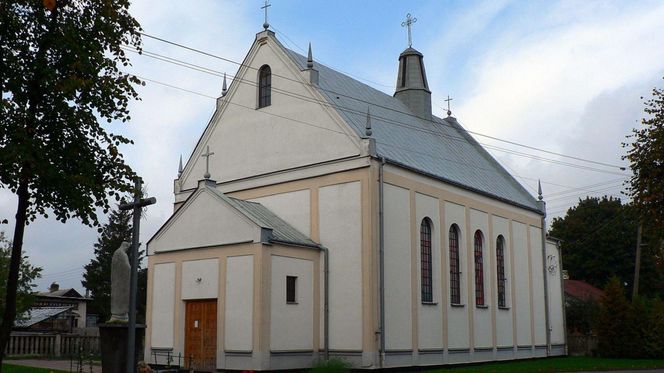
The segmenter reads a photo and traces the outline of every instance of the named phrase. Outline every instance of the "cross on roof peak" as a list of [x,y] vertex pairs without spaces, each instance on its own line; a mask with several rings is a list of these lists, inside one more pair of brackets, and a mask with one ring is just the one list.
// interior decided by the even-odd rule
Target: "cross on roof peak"
[[417,20],[417,18],[412,17],[410,13],[409,12],[406,16],[406,20],[400,24],[403,27],[407,27],[408,33],[408,46],[412,48],[412,37],[411,30],[412,24],[414,24]]
[[451,101],[454,99],[449,96],[448,94],[447,99],[443,100],[447,102],[447,113],[448,117],[451,116],[452,112],[451,113],[450,101]]
[[271,5],[270,3],[269,5],[269,0],[265,0],[264,3],[264,5],[259,9],[264,9],[265,13],[264,22],[263,26],[266,31],[269,27],[268,18],[268,9]]

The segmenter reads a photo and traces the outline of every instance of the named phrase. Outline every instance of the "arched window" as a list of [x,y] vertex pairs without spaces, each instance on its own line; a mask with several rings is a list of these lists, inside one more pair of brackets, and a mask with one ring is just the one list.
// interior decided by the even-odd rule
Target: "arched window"
[[265,107],[271,105],[271,68],[267,65],[263,65],[259,71],[259,85],[258,98],[259,108]]
[[505,264],[505,258],[504,249],[505,241],[503,236],[499,235],[497,239],[496,246],[497,273],[498,295],[498,307],[506,307],[506,287]]
[[475,301],[476,305],[481,306],[485,305],[484,283],[483,260],[483,237],[481,231],[477,230],[474,236],[474,250],[475,272]]
[[461,304],[460,277],[459,246],[459,228],[454,224],[450,227],[449,236],[450,278],[450,300],[452,304]]
[[432,245],[431,224],[429,218],[424,218],[421,223],[420,232],[420,237],[421,255],[420,259],[421,263],[421,301],[424,303],[429,302],[433,302],[433,290],[432,286],[433,282],[432,280],[433,276],[432,263]]

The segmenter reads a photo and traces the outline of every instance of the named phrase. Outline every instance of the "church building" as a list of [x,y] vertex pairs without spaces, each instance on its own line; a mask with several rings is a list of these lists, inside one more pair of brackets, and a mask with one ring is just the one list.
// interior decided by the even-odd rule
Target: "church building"
[[284,47],[265,23],[228,87],[226,80],[210,121],[174,183],[174,213],[148,242],[148,286],[145,360],[163,363],[167,354],[182,366],[199,369],[276,370],[306,368],[328,358],[343,359],[357,369],[439,365],[552,356],[566,354],[559,246],[545,237],[545,203],[527,192],[459,123],[449,110],[446,118],[434,117],[423,54],[409,46],[398,57],[395,92],[392,96],[314,61],[310,47],[306,57]]

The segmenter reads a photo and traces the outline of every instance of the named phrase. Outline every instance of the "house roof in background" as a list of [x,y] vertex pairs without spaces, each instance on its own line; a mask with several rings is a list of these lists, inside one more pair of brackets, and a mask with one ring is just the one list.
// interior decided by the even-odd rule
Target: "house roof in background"
[[15,323],[15,327],[29,327],[40,322],[65,312],[73,307],[37,307],[30,309],[18,318]]
[[88,299],[83,296],[77,291],[73,288],[66,289],[60,289],[55,291],[51,291],[39,292],[35,295],[42,297],[66,298],[80,298],[83,300]]
[[591,285],[583,281],[577,280],[573,280],[566,279],[564,282],[564,290],[566,294],[580,300],[585,301],[591,300],[595,301],[599,301],[604,294],[602,290]]

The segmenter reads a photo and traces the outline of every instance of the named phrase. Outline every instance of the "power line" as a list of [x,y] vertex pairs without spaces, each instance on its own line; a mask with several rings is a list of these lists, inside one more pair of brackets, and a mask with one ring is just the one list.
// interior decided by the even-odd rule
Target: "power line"
[[[537,160],[592,171],[622,175],[621,173],[580,165],[521,152],[483,143],[479,143],[487,148]],[[219,77],[223,77],[222,73],[202,66],[193,64],[166,56],[143,50],[141,54],[166,62],[197,71],[213,75]],[[365,113],[337,105],[332,104],[326,101],[323,102],[319,100],[273,87],[271,88],[275,91],[297,99],[302,99],[309,102],[313,102],[353,114],[364,115]],[[430,130],[416,127],[389,118],[385,118],[377,115],[373,115],[374,118],[382,120],[386,122],[416,130],[433,134],[439,136],[466,143],[465,139],[459,137]],[[256,83],[235,76],[234,79],[241,83],[247,84],[256,87]],[[139,51],[125,47],[123,49],[138,53]],[[191,93],[195,92],[179,87],[177,88]],[[207,95],[205,97],[215,98]],[[537,149],[532,147],[528,146],[530,148]]]
[[[377,141],[379,143],[413,153],[424,155],[434,159],[452,162],[492,172],[498,172],[494,169],[483,168],[476,165],[472,165],[467,163],[425,152],[417,151],[410,148],[403,147],[395,144],[391,144]],[[152,79],[142,76],[131,74],[140,79],[164,86],[214,100],[219,98],[202,93]],[[259,111],[266,115],[275,116],[290,121],[324,130],[343,135],[348,136],[345,132],[323,127],[307,122],[264,111]],[[226,103],[240,107],[255,112],[254,108],[244,105],[236,103],[226,99],[221,99]],[[575,188],[559,184],[550,183],[558,186],[570,188],[570,189]],[[610,171],[602,171],[606,173]]]
[[[501,139],[494,136],[487,135],[473,131],[465,130],[468,132],[480,136],[507,143],[517,146],[521,146],[529,149],[586,162],[619,169],[624,171],[625,167],[578,157],[550,151],[519,143],[514,141]],[[168,44],[227,62],[243,67],[257,71],[258,69],[252,66],[248,65],[192,47],[187,46],[183,44],[171,41],[145,33],[140,33],[144,36]],[[440,125],[440,123],[415,116],[414,114],[371,102],[366,100],[323,88],[319,86],[319,89],[335,95],[340,96],[395,112],[421,120],[428,121]],[[307,84],[299,80],[273,73],[271,74],[277,77],[303,85]]]

